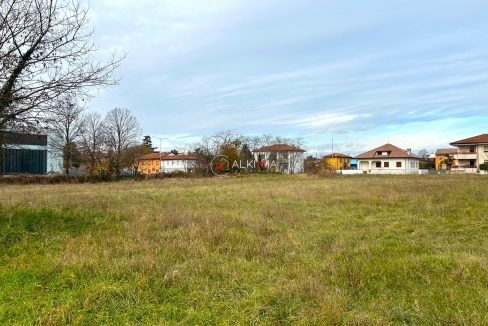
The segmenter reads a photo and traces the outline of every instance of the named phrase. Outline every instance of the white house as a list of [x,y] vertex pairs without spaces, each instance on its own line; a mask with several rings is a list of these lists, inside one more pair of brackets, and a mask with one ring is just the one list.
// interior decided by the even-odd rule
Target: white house
[[378,147],[355,157],[358,161],[358,169],[373,174],[411,174],[419,172],[419,167],[420,159],[417,155],[412,154],[410,150],[404,150],[391,144],[385,144],[385,145]]
[[286,144],[276,144],[263,147],[253,150],[254,159],[257,161],[265,161],[268,169],[287,174],[296,174],[304,172],[304,156],[305,150],[298,147]]
[[192,155],[183,154],[177,155],[172,154],[168,154],[161,158],[161,172],[165,173],[178,172],[191,172],[194,168],[197,161],[196,157]]

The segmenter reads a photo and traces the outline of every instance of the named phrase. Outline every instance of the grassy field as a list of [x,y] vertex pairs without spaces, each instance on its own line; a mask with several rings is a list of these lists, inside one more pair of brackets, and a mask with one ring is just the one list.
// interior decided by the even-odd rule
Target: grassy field
[[304,176],[260,176],[256,177],[170,180],[83,185],[0,186],[0,324],[39,324],[43,325],[74,324],[198,324],[202,325],[223,324],[318,324],[375,325],[406,324],[437,325],[458,324],[475,325],[488,324],[488,176],[375,176],[341,177],[322,179]]

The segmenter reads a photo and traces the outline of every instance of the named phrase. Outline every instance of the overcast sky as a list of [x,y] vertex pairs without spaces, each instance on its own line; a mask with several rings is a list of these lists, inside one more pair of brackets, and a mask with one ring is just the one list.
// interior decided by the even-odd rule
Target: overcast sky
[[347,153],[355,153],[390,142],[402,147],[434,149],[461,138],[488,132],[488,1],[426,0],[395,1],[295,0],[92,0],[90,4],[93,23],[96,27],[95,40],[103,54],[114,49],[129,54],[117,73],[121,80],[119,87],[102,91],[90,104],[90,109],[105,112],[114,107],[126,107],[136,114],[146,134],[168,137],[163,148],[169,149],[179,144],[191,143],[203,136],[224,129],[235,129],[247,135],[267,133],[291,137],[304,137],[311,152],[330,150],[331,132],[335,134],[335,150]]

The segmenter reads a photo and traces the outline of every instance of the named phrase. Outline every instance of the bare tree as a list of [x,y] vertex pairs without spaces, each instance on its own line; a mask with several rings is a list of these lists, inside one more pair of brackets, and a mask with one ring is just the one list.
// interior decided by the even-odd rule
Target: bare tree
[[122,168],[121,164],[122,162],[121,158],[123,150],[127,149],[128,147],[137,145],[142,132],[138,122],[136,118],[128,109],[116,108],[107,113],[104,121],[105,123],[105,137],[108,150],[112,157],[114,170],[117,176],[120,174]]
[[50,110],[47,118],[47,122],[49,133],[49,146],[55,157],[62,157],[63,161],[63,167],[66,174],[69,174],[69,170],[73,165],[78,150],[77,149],[76,141],[80,138],[83,125],[83,119],[82,114],[85,109],[76,102],[75,99],[69,96],[65,96],[58,99]]
[[224,130],[216,133],[210,138],[210,148],[213,154],[216,155],[222,152],[223,149],[231,145],[234,147],[238,147],[242,144],[243,136],[238,133],[237,131],[233,130]]
[[76,94],[83,97],[89,96],[89,88],[115,85],[117,81],[113,79],[112,73],[122,59],[113,54],[109,60],[105,62],[94,59],[93,53],[98,49],[91,43],[92,30],[89,24],[87,8],[81,6],[79,0],[0,0],[0,131],[11,125],[26,125],[42,117],[57,98],[64,94]]
[[100,114],[96,113],[84,114],[79,144],[79,148],[83,157],[83,162],[89,171],[90,175],[92,175],[97,165],[103,158],[103,148],[105,141],[104,137],[105,135],[105,129],[104,122]]

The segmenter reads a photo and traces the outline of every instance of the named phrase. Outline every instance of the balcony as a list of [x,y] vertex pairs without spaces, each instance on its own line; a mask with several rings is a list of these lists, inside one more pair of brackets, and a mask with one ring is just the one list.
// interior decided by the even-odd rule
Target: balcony
[[454,154],[454,157],[459,160],[476,160],[478,155],[476,154],[478,153],[460,152],[456,154]]

